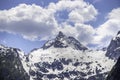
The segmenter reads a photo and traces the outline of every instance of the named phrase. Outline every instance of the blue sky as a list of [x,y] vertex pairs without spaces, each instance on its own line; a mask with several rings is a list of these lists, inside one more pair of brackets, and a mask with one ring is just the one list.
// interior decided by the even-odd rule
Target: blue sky
[[21,49],[27,53],[29,53],[32,49],[36,48],[40,48],[48,39],[52,39],[53,38],[58,34],[59,30],[64,32],[67,35],[73,36],[79,40],[82,43],[87,46],[92,47],[103,47],[108,45],[112,37],[116,35],[117,32],[120,28],[119,23],[120,25],[120,16],[118,15],[120,11],[120,0],[72,0],[67,0],[64,2],[65,0],[0,0],[0,44],[3,44],[7,46],[16,47]]

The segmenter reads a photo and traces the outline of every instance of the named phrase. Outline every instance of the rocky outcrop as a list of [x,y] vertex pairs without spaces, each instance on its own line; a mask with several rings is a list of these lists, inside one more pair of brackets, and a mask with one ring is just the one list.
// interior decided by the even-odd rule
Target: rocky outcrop
[[0,48],[0,80],[29,80],[29,76],[28,75],[24,69],[23,67],[19,56],[20,56],[18,52],[17,53],[18,49],[14,48],[9,48],[1,45]]

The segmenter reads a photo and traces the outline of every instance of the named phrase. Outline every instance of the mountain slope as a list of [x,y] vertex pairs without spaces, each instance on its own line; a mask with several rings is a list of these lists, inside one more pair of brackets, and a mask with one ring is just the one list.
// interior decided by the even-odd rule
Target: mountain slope
[[53,48],[45,50],[41,49],[34,51],[29,55],[29,60],[31,64],[31,74],[34,79],[38,79],[39,80],[39,78],[43,80],[51,79],[54,80],[86,80],[104,80],[105,78],[105,77],[111,68],[114,63],[113,61],[106,58],[105,56],[105,52],[101,51],[84,51],[75,50],[69,47],[70,48]]
[[109,75],[108,75],[106,80],[120,80],[120,56],[117,62],[110,72]]
[[120,56],[120,30],[117,34],[117,36],[112,39],[110,45],[108,46],[106,56],[107,56],[112,59],[117,60]]
[[24,54],[19,54],[18,51],[20,52],[21,51],[15,48],[12,48],[6,47],[2,45],[0,45],[0,80],[29,80],[29,76],[28,75],[24,69],[22,65],[22,64],[21,60],[23,56],[22,55]]

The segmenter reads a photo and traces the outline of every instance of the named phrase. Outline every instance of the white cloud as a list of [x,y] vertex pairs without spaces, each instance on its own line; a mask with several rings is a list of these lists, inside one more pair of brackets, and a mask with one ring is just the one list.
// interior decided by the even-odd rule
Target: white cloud
[[110,19],[115,19],[119,20],[120,18],[119,12],[120,14],[120,8],[116,8],[118,9],[114,9],[108,14],[107,18]]
[[72,10],[69,15],[69,20],[72,22],[82,23],[90,21],[95,19],[95,17],[98,13],[96,9],[91,5],[87,6],[86,6],[82,9],[80,8]]
[[104,46],[108,45],[110,41],[117,33],[120,29],[120,17],[119,12],[120,14],[120,8],[116,8],[118,9],[114,9],[108,14],[107,19],[107,21],[103,24],[98,27],[96,31],[96,36],[94,37],[94,41],[95,43],[101,45],[99,46]]
[[68,21],[76,23],[77,22],[82,23],[90,21],[95,19],[95,17],[98,13],[96,9],[95,9],[93,5],[90,4],[85,2],[82,0],[77,0],[73,1],[69,0],[63,0],[59,1],[59,2],[55,4],[56,3],[52,3],[47,7],[50,9],[54,9],[54,12],[60,11],[64,11],[65,10],[69,12],[68,15]]
[[[9,33],[18,34],[23,36],[23,38],[31,40],[41,39],[41,40],[45,39],[46,40],[51,38],[49,37],[52,37],[57,34],[58,31],[63,31],[65,34],[73,36],[80,40],[82,42],[86,44],[91,43],[93,38],[92,37],[93,33],[94,35],[94,29],[92,28],[93,27],[84,23],[93,20],[95,20],[96,16],[98,13],[98,12],[94,7],[94,6],[88,3],[84,2],[84,0],[77,0],[73,1],[69,0],[61,0],[56,3],[51,3],[46,7],[44,8],[40,6],[33,4],[34,5],[21,4],[15,7],[8,10],[0,10],[0,31],[4,31]],[[58,23],[58,21],[55,16],[57,12],[61,11],[65,11],[64,10],[68,11],[68,17],[64,22],[60,23]],[[74,26],[70,25],[70,23],[74,24]]]
[[79,24],[80,23],[76,24],[75,25],[77,32],[79,35],[77,36],[79,40],[83,43],[85,44],[83,45],[91,44],[94,38],[95,31],[93,27],[91,25]]
[[46,38],[46,35],[51,35],[53,30],[56,29],[57,24],[56,21],[50,11],[34,4],[32,5],[20,4],[20,5],[14,8],[12,8],[8,10],[0,11],[0,31],[5,31],[11,33],[17,34],[21,34],[23,37],[28,39],[33,40],[39,37],[41,38],[45,36]]

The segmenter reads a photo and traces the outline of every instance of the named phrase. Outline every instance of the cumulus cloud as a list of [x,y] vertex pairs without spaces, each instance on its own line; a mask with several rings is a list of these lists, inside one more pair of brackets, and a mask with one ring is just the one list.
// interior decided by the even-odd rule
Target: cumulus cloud
[[[58,31],[63,31],[66,35],[70,35],[73,36],[78,39],[82,42],[86,44],[86,45],[92,42],[93,41],[86,41],[88,40],[92,40],[93,38],[94,30],[92,26],[85,24],[85,22],[88,22],[92,20],[95,20],[96,16],[98,13],[94,6],[88,3],[83,0],[74,0],[76,1],[70,0],[61,0],[56,3],[50,3],[48,6],[44,7],[44,8],[35,4],[29,5],[25,4],[21,4],[15,7],[8,10],[0,10],[0,31],[4,31],[9,33],[22,35],[23,37],[23,38],[31,40],[37,40],[35,39],[45,40],[49,39],[58,33]],[[63,17],[60,16],[62,11],[66,11],[67,19],[66,17],[66,20],[64,15]],[[60,23],[59,24],[59,19],[61,19],[61,18],[65,20]],[[56,18],[56,14],[57,16],[59,18]],[[71,25],[72,24],[74,25]]]
[[45,36],[46,38],[47,36],[45,35],[51,35],[53,30],[56,29],[57,24],[56,21],[53,16],[50,12],[49,10],[44,9],[41,7],[34,4],[32,5],[21,4],[17,6],[17,7],[9,9],[10,10],[6,10],[0,11],[0,31],[5,31],[10,33],[19,34],[23,36],[25,38],[31,40],[33,40],[39,37],[41,38]]
[[79,24],[79,23],[75,25],[75,26],[77,30],[78,35],[77,38],[83,43],[85,44],[83,45],[91,44],[94,38],[95,30],[91,25]]
[[88,3],[83,0],[61,0],[56,3],[51,3],[47,6],[46,7],[42,7],[35,4],[29,5],[25,4],[21,4],[13,8],[6,10],[0,10],[0,32],[5,32],[3,31],[13,34],[17,34],[22,36],[23,38],[31,40],[47,40],[52,38],[56,36],[54,35],[57,35],[59,31],[61,31],[67,35],[69,36],[73,36],[76,38],[85,45],[89,44],[93,44],[101,46],[107,46],[109,43],[112,37],[116,35],[117,31],[119,31],[120,27],[120,17],[119,12],[120,14],[120,8],[114,9],[110,12],[109,13],[106,18],[106,21],[97,28],[94,28],[90,25],[89,25],[85,23],[96,19],[96,17],[98,13],[97,9],[92,5]]
[[68,20],[67,18],[68,21],[76,23],[76,22],[81,23],[87,22],[95,19],[97,14],[98,14],[98,12],[94,7],[94,6],[90,4],[85,2],[82,0],[77,0],[73,1],[69,0],[63,0],[59,1],[59,2],[55,4],[56,3],[52,3],[47,7],[50,9],[54,9],[54,12],[61,11],[65,11],[65,9],[68,13]]
[[[110,40],[115,36],[120,29],[120,17],[119,12],[120,14],[120,8],[116,8],[118,9],[113,9],[108,15],[106,18],[107,18],[107,21],[101,25],[96,29],[96,36],[94,36],[94,41],[95,43],[101,45],[99,46],[104,46],[109,44]],[[104,45],[101,44],[105,43],[104,44]]]

